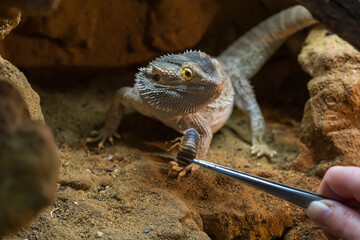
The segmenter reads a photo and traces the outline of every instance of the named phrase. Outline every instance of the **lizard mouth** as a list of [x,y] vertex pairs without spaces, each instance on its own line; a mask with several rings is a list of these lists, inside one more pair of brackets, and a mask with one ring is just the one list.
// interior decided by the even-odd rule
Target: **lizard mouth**
[[216,89],[217,91],[216,90],[217,96],[216,98],[220,96],[222,92],[223,88],[223,82],[222,82],[219,84],[218,85]]
[[218,98],[221,94],[223,89],[223,83],[221,82],[222,83],[215,84],[211,86],[207,85],[208,86],[199,84],[188,86],[184,85],[182,86],[178,86],[174,89],[175,88],[171,88],[171,90],[180,93],[180,94],[189,95],[189,94],[194,96],[194,99],[198,97],[207,98],[211,100]]

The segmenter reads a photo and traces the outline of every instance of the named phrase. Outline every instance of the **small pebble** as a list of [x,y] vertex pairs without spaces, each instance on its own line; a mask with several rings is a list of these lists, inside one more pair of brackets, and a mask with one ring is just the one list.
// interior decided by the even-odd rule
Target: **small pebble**
[[103,236],[103,232],[99,231],[97,231],[97,235],[98,237],[102,237]]
[[150,232],[152,230],[148,229],[145,229],[144,232],[145,234]]
[[79,203],[77,202],[72,202],[76,205]]

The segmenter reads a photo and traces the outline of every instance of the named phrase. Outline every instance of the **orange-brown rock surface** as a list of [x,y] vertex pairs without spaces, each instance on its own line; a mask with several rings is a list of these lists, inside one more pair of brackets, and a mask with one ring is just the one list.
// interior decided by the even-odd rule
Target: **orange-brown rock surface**
[[49,130],[44,126],[42,122],[30,120],[26,113],[26,110],[23,98],[14,86],[1,78],[0,81],[0,191],[0,236],[14,231],[22,227],[32,219],[45,207],[54,201],[57,185],[58,161],[55,144]]
[[8,16],[8,18],[0,18],[0,40],[4,39],[7,34],[14,28],[18,25],[21,19],[21,15],[20,12],[16,12],[18,13],[14,13],[14,16]]
[[228,0],[224,1],[216,0],[169,0],[147,1],[111,0],[102,1],[94,0],[61,0],[58,9],[46,17],[36,16],[27,18],[16,31],[4,40],[3,55],[17,66],[25,67],[34,66],[50,66],[113,67],[126,66],[136,63],[143,63],[164,53],[182,51],[188,48],[192,48],[202,40],[207,39],[201,46],[207,46],[205,50],[209,50],[209,54],[217,54],[226,47],[240,35],[266,17],[296,2],[292,1],[276,1],[272,0],[244,1]]
[[[40,99],[38,94],[32,89],[25,76],[22,72],[8,61],[4,59],[0,55],[0,77],[5,81],[7,81],[15,86],[20,93],[24,100],[27,113],[33,120],[44,120],[43,117],[40,106]],[[21,16],[20,12],[16,12],[14,17],[9,19],[5,18],[0,18],[0,39],[2,39],[14,28],[19,24]]]
[[26,14],[38,14],[45,15],[52,11],[52,10],[56,9],[61,0],[38,0],[34,1],[20,0],[2,0],[1,3],[0,7],[0,11],[5,12],[6,12],[10,9],[13,9],[20,10]]
[[20,93],[24,100],[27,113],[33,120],[39,120],[43,121],[44,120],[40,105],[40,98],[38,94],[33,90],[24,74],[17,68],[8,61],[0,57],[0,76],[6,81],[10,83],[15,86]]
[[[178,0],[144,1],[109,0],[102,2],[95,0],[81,0],[75,1],[63,0],[57,10],[48,17],[33,17],[24,23],[18,34],[5,40],[6,47],[5,52],[9,59],[17,65],[33,66],[54,65],[58,64],[72,66],[122,66],[139,62],[152,58],[162,51],[175,51],[194,46],[201,39],[216,11],[217,4],[215,0],[185,1]],[[36,36],[29,39],[29,35]]]
[[316,27],[309,35],[299,57],[299,61],[304,70],[310,74],[313,78],[308,84],[310,98],[306,104],[301,126],[301,140],[311,152],[315,162],[327,161],[334,162],[331,164],[344,164],[359,165],[360,131],[360,53],[347,43],[336,35],[329,35],[324,27]]

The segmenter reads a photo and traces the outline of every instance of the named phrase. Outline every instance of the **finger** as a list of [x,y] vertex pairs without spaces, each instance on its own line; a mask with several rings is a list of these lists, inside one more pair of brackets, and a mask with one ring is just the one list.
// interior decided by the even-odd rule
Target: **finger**
[[338,240],[339,238],[326,231],[324,231],[324,235],[326,236],[328,240]]
[[91,143],[99,141],[101,138],[101,136],[99,136],[92,138],[88,138],[84,141],[86,141],[86,143]]
[[329,234],[337,238],[346,239],[360,239],[360,213],[338,202],[329,200],[323,200],[321,201],[315,201],[310,204],[308,210],[308,214],[313,221]]
[[356,200],[360,203],[360,168],[356,167],[346,167],[336,166],[328,169],[319,187],[318,192],[322,195],[332,198],[337,199],[352,199]]
[[95,136],[99,134],[99,131],[98,130],[94,130],[90,132],[91,137],[92,136]]

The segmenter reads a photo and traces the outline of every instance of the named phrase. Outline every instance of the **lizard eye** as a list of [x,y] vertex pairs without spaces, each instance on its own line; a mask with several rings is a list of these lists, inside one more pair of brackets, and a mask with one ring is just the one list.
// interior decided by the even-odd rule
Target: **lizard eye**
[[182,76],[184,80],[189,81],[189,80],[193,79],[194,75],[192,69],[188,67],[184,67],[182,70]]

